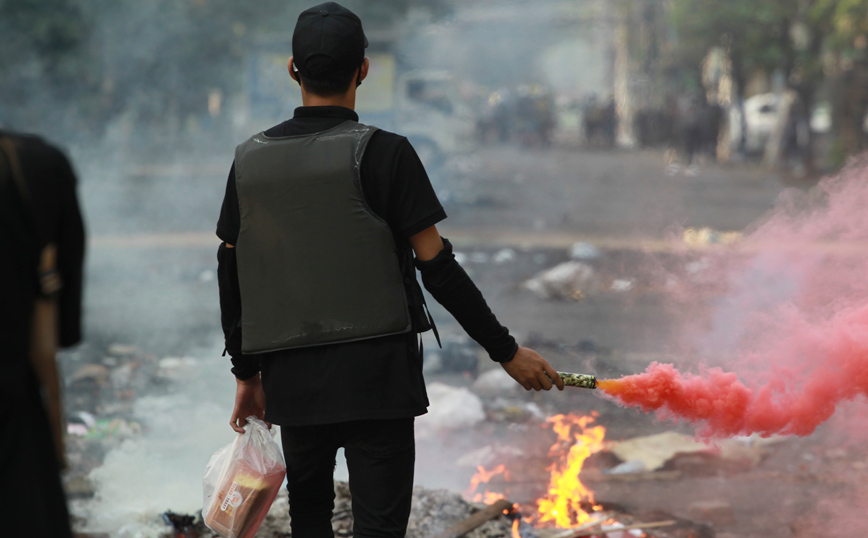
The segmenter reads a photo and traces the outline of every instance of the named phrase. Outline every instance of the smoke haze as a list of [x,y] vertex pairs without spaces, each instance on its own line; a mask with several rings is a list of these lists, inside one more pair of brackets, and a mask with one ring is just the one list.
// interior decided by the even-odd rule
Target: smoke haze
[[[812,191],[805,194],[787,193],[778,209],[760,223],[735,248],[709,254],[700,286],[696,279],[682,278],[676,285],[680,299],[710,298],[711,314],[703,316],[709,330],[695,340],[698,349],[715,357],[730,373],[715,367],[702,370],[699,375],[681,374],[673,366],[653,363],[645,374],[604,382],[601,387],[623,404],[657,412],[662,419],[686,420],[698,425],[701,437],[721,437],[756,433],[808,435],[832,416],[839,404],[868,396],[868,286],[865,274],[868,269],[868,219],[863,209],[868,201],[864,163],[855,163],[837,176],[825,179]],[[707,282],[726,283],[709,298]]]

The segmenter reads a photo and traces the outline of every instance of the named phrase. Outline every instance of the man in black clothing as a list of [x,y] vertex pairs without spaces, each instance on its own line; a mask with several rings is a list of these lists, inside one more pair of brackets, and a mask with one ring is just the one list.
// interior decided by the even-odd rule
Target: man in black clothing
[[[4,371],[0,385],[0,490],[17,493],[7,495],[4,504],[9,515],[4,524],[4,535],[43,538],[71,537],[69,517],[59,474],[58,448],[62,452],[62,436],[59,430],[59,384],[53,353],[55,346],[71,346],[81,340],[81,310],[84,231],[76,194],[76,179],[63,153],[36,137],[0,131],[0,253],[0,331],[4,348]],[[40,274],[41,261],[56,254],[54,284],[61,283],[60,289],[46,287],[46,274]],[[53,395],[51,422],[42,395]],[[34,316],[37,309],[43,314]]]
[[[331,1],[302,12],[295,29],[288,73],[301,87],[303,104],[290,119],[253,137],[237,150],[217,228],[220,239],[218,275],[223,328],[237,383],[236,401],[230,423],[239,433],[251,414],[280,425],[286,461],[292,532],[296,538],[332,536],[333,473],[337,448],[344,447],[349,469],[355,536],[404,536],[410,511],[415,451],[413,428],[414,417],[425,413],[428,403],[422,371],[422,356],[417,334],[431,328],[414,272],[419,268],[425,287],[517,382],[529,390],[564,389],[557,372],[535,351],[519,346],[490,310],[478,289],[456,261],[449,241],[440,237],[435,225],[446,217],[420,160],[405,137],[359,124],[354,110],[357,86],[367,77],[366,41],[359,18]],[[344,300],[329,298],[333,288],[342,287],[348,303],[357,303],[359,313],[350,312],[336,325],[330,320],[304,317],[326,303],[325,311],[345,309]],[[380,308],[381,290],[401,288],[405,308]],[[314,203],[335,191],[334,204],[344,204],[344,192],[352,201],[347,221],[330,206]],[[369,262],[397,276],[357,280]],[[405,329],[365,331],[376,322],[407,319]],[[275,317],[285,321],[287,329],[255,337]],[[288,298],[274,305],[265,305],[271,295]],[[343,262],[324,262],[348,253],[352,256]],[[302,284],[290,282],[296,275],[310,275]],[[383,231],[391,246],[379,249]],[[287,224],[297,214],[302,216],[290,230]],[[268,277],[274,267],[284,279]]]

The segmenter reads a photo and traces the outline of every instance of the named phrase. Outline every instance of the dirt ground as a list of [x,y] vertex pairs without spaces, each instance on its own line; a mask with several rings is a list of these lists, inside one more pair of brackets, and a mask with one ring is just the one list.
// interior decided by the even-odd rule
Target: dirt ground
[[[663,240],[673,227],[708,227],[723,231],[742,231],[762,216],[786,188],[801,188],[753,165],[704,165],[695,177],[666,174],[662,152],[590,152],[563,148],[529,151],[494,146],[456,160],[453,167],[432,177],[450,217],[439,228],[465,257],[465,265],[502,321],[523,342],[534,347],[559,369],[611,377],[642,371],[653,360],[678,360],[678,328],[661,287],[642,279],[648,259],[666,259],[668,248]],[[194,347],[213,345],[219,329],[215,271],[216,240],[211,235],[226,177],[216,173],[180,178],[176,175],[131,178],[124,199],[139,201],[118,208],[104,192],[108,179],[97,177],[82,182],[82,194],[92,222],[87,295],[88,344],[62,357],[71,408],[101,413],[104,417],[123,416],[124,404],[106,406],[97,378],[74,379],[84,363],[102,363],[110,344],[120,342],[153,357],[177,356]],[[865,497],[860,485],[868,476],[868,460],[858,444],[845,441],[829,426],[810,437],[784,439],[762,448],[762,457],[750,464],[732,465],[714,457],[672,460],[664,473],[619,478],[599,472],[619,462],[601,455],[588,460],[588,480],[599,502],[618,504],[631,513],[656,518],[662,513],[709,523],[718,536],[774,538],[838,535],[824,530],[823,521],[836,515],[834,505]],[[474,472],[473,465],[456,461],[486,446],[515,448],[508,462],[515,468],[510,500],[527,504],[545,492],[548,439],[538,419],[515,417],[486,421],[473,431],[447,434],[419,443],[417,473],[423,485],[461,490]],[[589,391],[570,390],[560,394],[513,395],[516,402],[535,403],[544,413],[598,413],[596,421],[607,428],[607,439],[617,441],[674,429],[690,434],[690,427],[659,422],[652,416],[621,408]],[[579,240],[594,244],[600,253],[586,263],[595,270],[595,284],[578,300],[542,300],[519,286],[528,278],[569,258],[567,249]],[[78,478],[99,465],[105,451],[99,444],[74,441]],[[155,380],[114,399],[128,402],[152,390],[172,390],[156,361],[141,361],[136,371],[151,369]],[[470,386],[473,376],[454,368],[429,371],[428,380]],[[430,305],[445,337],[457,337],[461,330],[437,304]],[[183,229],[167,228],[166,215],[183,211]],[[175,202],[171,192],[183,180],[185,196]],[[138,225],[131,228],[117,225],[131,212]],[[498,366],[480,359],[478,369],[483,372]],[[629,289],[616,289],[619,280],[631,282]],[[704,510],[701,502],[716,502],[714,510]],[[111,376],[118,366],[109,364],[104,375]],[[426,337],[426,349],[434,349],[433,339]]]

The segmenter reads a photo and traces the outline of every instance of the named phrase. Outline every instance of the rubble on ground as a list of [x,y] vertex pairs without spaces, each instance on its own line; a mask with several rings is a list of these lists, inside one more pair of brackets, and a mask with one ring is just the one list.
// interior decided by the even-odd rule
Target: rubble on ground
[[[413,493],[411,512],[406,538],[431,538],[465,520],[473,514],[485,508],[483,504],[471,503],[463,499],[459,493],[415,487]],[[265,520],[256,534],[257,538],[285,538],[291,536],[287,491],[283,488],[275,500]],[[331,524],[336,537],[351,537],[353,521],[349,485],[345,482],[335,481],[334,516]],[[182,534],[189,538],[214,538],[216,534],[205,526],[200,515],[184,517],[177,514],[167,513],[162,516],[166,523],[172,521],[175,527],[167,526],[164,534],[157,538],[177,538]],[[463,536],[467,538],[510,538],[512,519],[503,515],[484,523]]]
[[428,397],[431,404],[428,413],[416,418],[416,432],[417,438],[424,438],[431,435],[475,426],[486,418],[482,400],[468,389],[463,387],[453,387],[444,383],[434,382],[427,386]]
[[521,286],[541,299],[582,300],[589,289],[595,286],[595,270],[587,264],[576,261],[568,261],[557,265],[550,269],[540,272],[534,277],[524,282]]
[[727,245],[735,243],[739,241],[743,238],[743,233],[735,231],[723,232],[706,227],[701,228],[689,228],[685,229],[682,235],[683,242],[688,246],[693,247],[699,247],[718,244]]

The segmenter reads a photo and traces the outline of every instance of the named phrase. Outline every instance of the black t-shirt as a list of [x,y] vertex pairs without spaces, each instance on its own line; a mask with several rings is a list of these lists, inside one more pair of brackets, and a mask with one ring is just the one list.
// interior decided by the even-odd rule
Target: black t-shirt
[[[266,398],[266,420],[284,426],[322,424],[356,420],[411,417],[425,413],[428,404],[416,334],[412,332],[362,341],[272,352],[253,356],[259,361]],[[446,216],[420,160],[405,137],[382,130],[372,136],[361,163],[361,179],[362,189],[369,207],[390,225],[399,249],[410,249],[408,238],[443,220]],[[358,121],[357,113],[344,107],[299,107],[292,118],[264,132],[268,137],[277,137],[310,134],[330,129],[347,120]],[[240,227],[240,218],[233,166],[229,178],[216,234],[225,242],[235,245]]]
[[[28,246],[37,256],[46,245],[53,243],[57,250],[56,263],[62,285],[58,298],[59,319],[58,326],[59,345],[65,348],[81,341],[81,325],[83,266],[85,247],[85,233],[76,192],[76,177],[69,162],[62,152],[35,136],[0,132],[0,137],[7,137],[13,144],[27,194],[27,203],[20,202],[9,212],[4,211],[0,224],[13,224],[14,220],[34,234],[26,239],[34,243]],[[4,329],[10,329],[8,334],[26,344],[28,331],[12,330],[19,322],[30,318],[14,309],[7,311],[5,307],[22,294],[30,295],[35,290],[36,272],[34,266],[32,274],[12,276],[6,274],[6,270],[13,270],[26,252],[21,245],[10,247],[17,240],[25,240],[18,235],[4,228],[0,234],[3,247],[3,276],[0,281],[11,290],[10,294],[0,293],[3,298],[0,313],[8,313],[17,320],[14,325],[0,324]],[[20,196],[5,157],[0,157],[0,181],[2,185],[4,202],[9,203],[12,191],[19,200]]]

